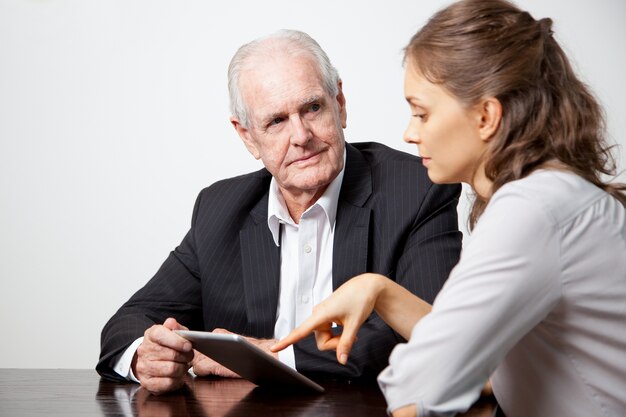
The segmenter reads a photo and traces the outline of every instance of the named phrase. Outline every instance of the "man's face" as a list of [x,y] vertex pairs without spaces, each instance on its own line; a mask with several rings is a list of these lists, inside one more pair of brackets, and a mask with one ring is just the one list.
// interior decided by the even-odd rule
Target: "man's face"
[[343,129],[346,125],[345,100],[339,84],[339,94],[335,98],[325,91],[317,66],[311,57],[304,55],[272,57],[257,63],[241,74],[240,87],[242,97],[248,111],[249,127],[243,127],[236,118],[231,120],[247,148],[256,159],[261,159],[266,168],[274,177],[282,191],[295,195],[303,193],[320,195],[342,169],[344,146]]

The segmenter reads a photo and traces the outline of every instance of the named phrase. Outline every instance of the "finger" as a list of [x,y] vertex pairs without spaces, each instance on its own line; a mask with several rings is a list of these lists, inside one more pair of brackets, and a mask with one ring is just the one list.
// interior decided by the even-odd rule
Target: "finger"
[[308,318],[299,326],[293,330],[284,338],[280,340],[269,349],[273,352],[278,352],[295,343],[305,338],[315,330],[318,328],[323,328],[330,325],[326,319],[317,318],[313,315]]
[[200,354],[193,360],[193,369],[195,374],[199,376],[205,376],[212,375],[231,378],[240,378],[240,376],[234,372],[218,363],[205,355]]
[[[192,344],[188,341],[163,325],[155,325],[146,331],[144,340],[148,340],[149,342],[181,352],[192,352]],[[170,321],[167,325],[173,325]]]
[[270,351],[276,353],[301,340],[307,336],[312,331],[305,330],[298,328],[296,328],[288,335],[284,338],[280,340],[272,346],[270,347]]
[[241,378],[238,374],[227,368],[219,364],[217,364],[214,369],[214,375],[226,378]]
[[183,330],[184,328],[183,327],[185,326],[180,325],[175,318],[169,317],[169,319],[168,317],[162,325],[170,330]]
[[137,352],[138,357],[142,360],[155,361],[167,361],[183,363],[190,362],[193,358],[193,351],[187,352],[182,352],[153,343],[143,343],[138,347]]
[[190,367],[189,363],[183,363],[167,361],[139,361],[136,366],[138,371],[141,376],[140,381],[147,378],[161,377],[164,378],[180,378],[185,375]]
[[351,324],[345,324],[339,339],[339,341],[336,347],[337,355],[338,362],[344,365],[346,364],[349,355],[352,347],[357,337],[357,332],[359,327]]
[[315,330],[314,334],[315,334],[316,343],[319,350],[325,351],[328,350],[335,350],[339,338],[333,334],[331,328],[326,328],[328,329],[323,329]]
[[213,333],[224,334],[235,334],[225,329],[221,328],[215,328],[213,331]]
[[334,349],[336,343],[332,342],[334,335],[332,329],[332,323],[327,323],[314,330],[315,334],[315,342],[319,350],[329,350]]
[[210,359],[207,356],[200,352],[194,349],[194,355],[192,360],[192,364],[195,368],[195,364],[200,362],[206,359]]
[[217,363],[210,358],[198,351],[194,350],[195,354],[192,362],[193,370],[195,374],[200,376],[211,375],[213,374],[213,370]]

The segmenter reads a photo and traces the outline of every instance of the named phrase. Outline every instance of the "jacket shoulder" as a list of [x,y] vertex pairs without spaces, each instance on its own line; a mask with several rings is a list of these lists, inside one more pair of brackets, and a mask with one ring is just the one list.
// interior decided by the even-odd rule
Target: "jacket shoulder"
[[266,169],[262,169],[257,171],[225,179],[219,180],[201,190],[200,195],[217,194],[237,190],[245,190],[256,189],[266,183],[267,183],[268,187],[271,180],[271,174]]
[[349,144],[357,149],[370,164],[374,165],[386,162],[400,161],[405,162],[412,162],[421,165],[421,158],[415,155],[395,149],[381,143],[375,142],[358,142]]
[[230,178],[220,180],[205,188],[199,193],[196,204],[196,209],[202,209],[202,211],[211,210],[219,210],[221,209],[248,212],[267,194],[271,180],[271,175],[265,168],[261,170],[246,174]]

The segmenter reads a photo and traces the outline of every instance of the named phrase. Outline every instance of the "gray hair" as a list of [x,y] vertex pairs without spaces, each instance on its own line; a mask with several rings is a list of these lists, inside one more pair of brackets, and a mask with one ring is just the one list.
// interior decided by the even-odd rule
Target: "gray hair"
[[249,127],[248,111],[242,97],[239,84],[241,74],[249,62],[250,58],[259,56],[265,53],[275,53],[277,46],[287,47],[278,51],[296,55],[303,53],[310,55],[317,64],[325,89],[334,98],[339,92],[338,85],[340,78],[337,70],[331,63],[327,55],[316,41],[307,34],[300,31],[283,29],[275,33],[254,40],[240,47],[231,60],[228,70],[228,86],[230,98],[230,105],[231,115],[238,120],[245,128]]

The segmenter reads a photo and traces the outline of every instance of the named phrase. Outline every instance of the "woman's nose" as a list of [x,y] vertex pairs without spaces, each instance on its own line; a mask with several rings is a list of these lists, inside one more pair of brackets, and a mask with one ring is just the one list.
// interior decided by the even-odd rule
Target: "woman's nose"
[[419,135],[417,125],[417,120],[412,117],[405,131],[403,136],[403,140],[407,143],[412,143],[416,144],[420,143]]

